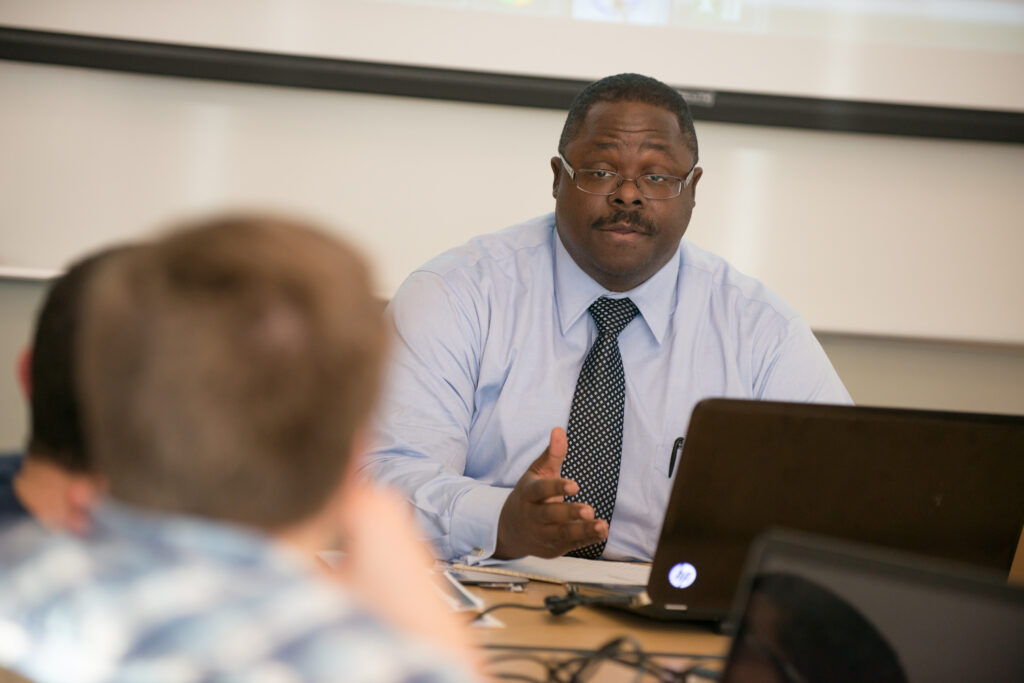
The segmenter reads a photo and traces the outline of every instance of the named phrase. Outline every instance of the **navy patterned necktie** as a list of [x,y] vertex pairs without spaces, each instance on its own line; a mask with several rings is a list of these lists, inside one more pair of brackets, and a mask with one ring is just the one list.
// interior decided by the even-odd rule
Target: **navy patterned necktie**
[[[640,311],[629,298],[613,299],[601,297],[588,308],[596,323],[599,334],[585,360],[579,376],[571,407],[567,430],[568,451],[561,470],[561,476],[575,481],[579,487],[578,494],[565,498],[569,502],[583,502],[592,506],[596,519],[606,519],[610,525],[615,504],[620,467],[625,396],[624,372],[617,336]],[[567,555],[592,559],[598,559],[604,551],[605,541],[571,551]]]

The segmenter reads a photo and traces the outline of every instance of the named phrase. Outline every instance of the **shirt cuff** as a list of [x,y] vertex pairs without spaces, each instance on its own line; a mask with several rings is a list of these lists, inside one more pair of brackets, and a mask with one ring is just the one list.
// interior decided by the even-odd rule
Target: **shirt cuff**
[[496,547],[497,528],[501,511],[512,489],[485,485],[469,488],[456,502],[454,509],[451,538],[452,555],[467,564],[476,564],[492,556]]

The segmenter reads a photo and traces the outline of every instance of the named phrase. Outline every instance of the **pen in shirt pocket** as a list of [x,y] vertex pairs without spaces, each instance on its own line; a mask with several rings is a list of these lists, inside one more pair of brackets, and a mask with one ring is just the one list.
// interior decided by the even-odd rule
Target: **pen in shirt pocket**
[[677,459],[677,457],[681,450],[685,439],[685,437],[678,437],[674,442],[671,451],[668,472],[668,477],[672,477]]

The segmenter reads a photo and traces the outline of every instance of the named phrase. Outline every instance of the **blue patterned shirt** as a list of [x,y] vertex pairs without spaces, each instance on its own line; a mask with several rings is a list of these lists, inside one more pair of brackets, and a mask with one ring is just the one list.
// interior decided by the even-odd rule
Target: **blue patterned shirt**
[[245,681],[275,683],[315,681],[462,681],[471,678],[462,668],[440,658],[428,645],[404,637],[362,609],[354,597],[312,571],[306,561],[255,531],[202,519],[156,515],[106,501],[96,510],[92,532],[87,540],[50,532],[28,522],[0,531],[0,664],[40,683],[67,683],[101,681]]

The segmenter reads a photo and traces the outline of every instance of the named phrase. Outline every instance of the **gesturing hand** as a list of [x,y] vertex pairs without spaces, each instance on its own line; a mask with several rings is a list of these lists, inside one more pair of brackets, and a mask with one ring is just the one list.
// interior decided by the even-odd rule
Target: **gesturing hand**
[[567,453],[567,439],[563,428],[554,428],[551,433],[548,448],[530,466],[517,483],[502,509],[499,519],[495,557],[512,558],[530,555],[549,558],[560,556],[571,550],[606,540],[609,526],[605,520],[594,520],[594,511],[588,504],[564,502],[563,497],[574,495],[579,489],[574,481],[560,478],[561,467]]

